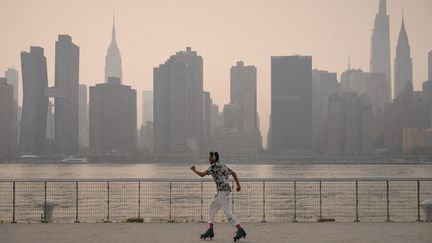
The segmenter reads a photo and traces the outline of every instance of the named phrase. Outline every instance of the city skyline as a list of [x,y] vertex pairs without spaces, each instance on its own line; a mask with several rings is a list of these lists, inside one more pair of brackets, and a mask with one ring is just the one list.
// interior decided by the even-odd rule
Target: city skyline
[[[102,82],[104,78],[105,55],[112,29],[112,10],[116,9],[116,25],[118,44],[122,54],[124,80],[138,90],[152,89],[152,68],[165,59],[169,54],[189,46],[201,53],[204,60],[204,89],[210,92],[215,103],[221,107],[229,101],[229,67],[239,59],[257,67],[258,111],[261,118],[260,129],[265,141],[267,136],[270,105],[270,56],[297,53],[313,56],[313,68],[335,72],[339,75],[346,69],[348,53],[350,48],[352,66],[369,72],[371,31],[380,1],[333,1],[318,1],[283,1],[268,5],[252,2],[246,6],[240,3],[233,3],[224,14],[224,20],[216,17],[229,6],[224,2],[214,4],[191,1],[184,4],[174,3],[172,9],[182,8],[186,14],[180,14],[168,8],[166,15],[160,16],[154,15],[168,6],[166,2],[145,5],[134,2],[123,4],[114,0],[102,6],[95,1],[83,7],[76,3],[69,3],[61,5],[49,1],[40,3],[35,7],[33,3],[13,2],[6,3],[11,10],[20,8],[20,11],[8,11],[3,17],[2,23],[12,23],[16,28],[4,27],[14,34],[5,36],[0,63],[0,69],[5,70],[10,67],[19,67],[19,52],[34,44],[45,48],[48,65],[48,78],[49,86],[53,86],[54,78],[54,42],[57,34],[68,33],[82,49],[80,68],[80,83],[91,85]],[[405,9],[405,18],[410,37],[414,70],[414,89],[419,90],[422,82],[427,79],[427,53],[430,49],[431,34],[427,33],[425,24],[432,18],[427,10],[432,6],[429,1],[387,1],[387,12],[390,17],[391,60],[393,64],[403,5]],[[32,23],[18,21],[13,13],[24,14],[35,9],[40,10]],[[52,13],[44,10],[48,5],[58,9],[58,24],[47,23]],[[304,21],[300,30],[296,24],[296,19]],[[231,38],[220,38],[221,33],[231,34]],[[77,12],[81,13],[80,18],[70,21]],[[187,22],[191,27],[186,29],[178,28]],[[173,33],[162,28],[168,23]],[[50,28],[40,28],[35,32],[35,26],[50,26]],[[137,103],[140,111],[141,97]],[[99,15],[93,14],[97,7]],[[168,34],[177,36],[170,39]],[[162,21],[164,17],[169,17],[167,21]],[[343,23],[338,19],[344,19]]]

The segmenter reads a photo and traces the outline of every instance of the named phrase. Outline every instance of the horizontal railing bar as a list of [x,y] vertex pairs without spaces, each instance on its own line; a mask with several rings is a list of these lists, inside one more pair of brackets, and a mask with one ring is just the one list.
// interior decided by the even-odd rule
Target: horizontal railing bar
[[[210,178],[203,179],[199,178],[90,178],[68,179],[64,179],[49,178],[45,179],[0,179],[0,182],[156,182],[154,183],[163,182],[211,182],[214,181]],[[238,178],[243,182],[291,182],[297,181],[298,182],[345,182],[366,181],[364,182],[373,181],[407,181],[432,181],[432,178],[415,178],[411,177],[407,178],[395,177],[380,177],[374,178],[362,177],[360,178]]]

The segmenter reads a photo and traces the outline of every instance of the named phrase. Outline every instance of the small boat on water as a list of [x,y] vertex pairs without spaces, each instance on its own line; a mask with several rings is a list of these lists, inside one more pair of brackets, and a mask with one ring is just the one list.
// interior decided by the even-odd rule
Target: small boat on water
[[77,158],[72,156],[69,156],[65,158],[61,161],[64,162],[71,162],[84,163],[89,162],[87,158],[85,157],[81,158]]

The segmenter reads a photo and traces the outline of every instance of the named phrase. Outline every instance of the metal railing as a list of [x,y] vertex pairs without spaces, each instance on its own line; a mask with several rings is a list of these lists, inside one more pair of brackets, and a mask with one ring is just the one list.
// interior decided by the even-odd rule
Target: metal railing
[[[84,179],[75,180],[47,179],[45,180],[0,180],[0,222],[5,223],[28,222],[122,222],[130,221],[151,222],[203,222],[207,220],[207,207],[215,195],[215,184],[210,180],[178,179]],[[421,201],[432,198],[432,178],[358,178],[336,179],[300,179],[241,179],[242,188],[240,192],[232,191],[230,198],[232,209],[239,219],[244,222],[353,221],[424,221],[425,216],[421,209]],[[225,221],[223,213],[218,213],[218,221]]]

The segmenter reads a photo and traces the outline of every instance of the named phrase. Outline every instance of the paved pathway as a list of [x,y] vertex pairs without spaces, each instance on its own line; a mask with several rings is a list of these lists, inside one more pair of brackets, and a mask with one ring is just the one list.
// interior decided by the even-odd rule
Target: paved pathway
[[[207,224],[200,223],[117,223],[105,224],[101,223],[87,224],[74,224],[0,224],[0,243],[31,243],[35,242],[54,243],[70,243],[74,242],[85,243],[140,243],[144,242],[155,243],[183,243],[204,242],[199,239],[199,234],[206,230]],[[326,242],[330,243],[341,242],[345,243],[352,242],[407,243],[432,243],[432,223],[333,223],[249,223],[244,225],[248,235],[246,239],[239,241],[245,243],[249,242],[262,243],[266,242],[277,243],[291,243]],[[211,243],[224,242],[232,242],[232,235],[235,231],[229,224],[215,224],[215,237],[212,241],[206,240]]]

